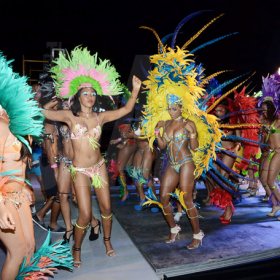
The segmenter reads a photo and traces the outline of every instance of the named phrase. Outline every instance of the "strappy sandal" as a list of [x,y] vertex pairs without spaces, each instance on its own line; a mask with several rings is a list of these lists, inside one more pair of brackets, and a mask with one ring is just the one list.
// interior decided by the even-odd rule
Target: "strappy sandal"
[[[92,241],[97,240],[99,236],[99,235],[101,232],[101,224],[100,220],[97,219],[97,224],[95,226],[91,226],[91,231],[89,236],[89,240]],[[95,233],[95,228],[99,229],[97,231],[97,233]]]
[[[199,246],[202,246],[202,239],[204,238],[205,234],[204,235],[203,231],[199,230],[201,231],[197,234],[193,234],[193,238],[192,242],[188,245],[187,244],[187,249],[191,250],[199,248]],[[195,243],[194,244],[194,240],[199,241]]]
[[173,242],[177,241],[175,240],[180,238],[179,234],[181,230],[181,227],[180,226],[176,224],[175,227],[171,228],[170,230],[170,234],[169,239],[164,242],[167,243],[175,243]]
[[[106,255],[110,257],[116,256],[116,254],[114,250],[115,249],[108,250],[108,252],[106,248],[106,254]],[[103,237],[104,243],[110,241],[110,237]],[[106,247],[106,245],[104,246]]]
[[[72,236],[74,240],[74,226],[72,226],[72,229],[67,231],[66,230],[63,236],[64,243],[69,243]],[[67,236],[68,232],[69,234],[67,238]]]
[[[80,267],[82,263],[80,259],[80,261],[75,261],[74,259],[73,264],[73,265],[75,268],[79,268]],[[81,251],[81,248],[78,248],[73,246],[72,249],[72,251],[77,251],[75,252],[80,251]]]

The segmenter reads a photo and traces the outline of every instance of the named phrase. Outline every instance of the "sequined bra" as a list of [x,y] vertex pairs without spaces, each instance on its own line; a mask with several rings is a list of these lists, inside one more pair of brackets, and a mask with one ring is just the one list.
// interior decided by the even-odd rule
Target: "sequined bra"
[[84,138],[88,138],[89,142],[94,150],[100,147],[99,141],[101,136],[102,130],[98,120],[98,125],[95,127],[89,130],[88,129],[87,127],[79,123],[76,123],[73,130],[70,134],[70,136],[71,140],[76,140]]

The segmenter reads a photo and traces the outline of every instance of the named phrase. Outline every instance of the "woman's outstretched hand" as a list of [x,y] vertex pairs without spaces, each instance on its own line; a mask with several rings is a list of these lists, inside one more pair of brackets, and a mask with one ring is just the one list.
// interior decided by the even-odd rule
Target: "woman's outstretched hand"
[[133,87],[132,92],[132,97],[133,97],[137,98],[139,91],[141,87],[142,82],[137,76],[133,75],[132,83]]

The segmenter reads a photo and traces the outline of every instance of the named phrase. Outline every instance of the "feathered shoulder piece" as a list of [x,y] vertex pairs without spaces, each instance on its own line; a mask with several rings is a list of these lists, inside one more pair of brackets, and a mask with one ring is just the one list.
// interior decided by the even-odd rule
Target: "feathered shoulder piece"
[[[232,112],[235,112],[234,119],[234,123],[244,124],[245,127],[241,128],[241,137],[248,141],[243,142],[243,158],[250,160],[255,157],[259,152],[259,145],[256,144],[258,141],[259,136],[258,133],[259,132],[258,125],[260,122],[259,116],[257,108],[257,98],[246,94],[246,87],[242,88],[241,92],[234,91],[233,108]],[[245,170],[248,166],[248,161],[243,161],[236,165],[236,167],[241,170]],[[251,126],[255,125],[255,127]]]
[[24,137],[30,135],[36,140],[40,140],[43,133],[43,127],[44,117],[38,105],[37,101],[35,101],[31,86],[28,85],[27,81],[27,77],[25,77],[13,72],[11,65],[11,61],[7,61],[0,51],[0,104],[8,116],[9,120],[9,128],[13,134],[31,150],[28,142]]
[[280,69],[275,73],[271,75],[268,74],[266,77],[262,77],[262,94],[259,100],[258,104],[260,105],[265,101],[269,100],[273,102],[276,108],[277,112],[279,112],[280,100]]
[[59,57],[54,61],[54,65],[51,69],[52,76],[55,82],[56,92],[58,96],[65,99],[75,95],[82,86],[89,86],[94,88],[98,95],[105,95],[109,96],[123,94],[123,86],[119,80],[120,76],[115,67],[114,67],[108,59],[101,60],[96,53],[92,55],[87,48],[82,48],[78,46],[72,50],[70,54],[66,52],[67,53],[60,52]]

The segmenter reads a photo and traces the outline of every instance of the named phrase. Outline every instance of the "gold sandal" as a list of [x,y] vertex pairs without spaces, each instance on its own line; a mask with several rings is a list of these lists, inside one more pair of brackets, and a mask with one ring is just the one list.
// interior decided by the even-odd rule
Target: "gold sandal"
[[[110,257],[116,256],[116,254],[114,250],[115,249],[108,250],[108,252],[106,248],[106,255]],[[110,241],[110,237],[103,237],[104,243],[108,241]]]
[[[82,262],[81,263],[81,259],[80,261],[75,261],[74,259],[73,264],[73,265],[75,268],[79,268],[80,267]],[[77,251],[75,252],[80,251],[81,251],[81,248],[78,248],[73,246],[72,249],[72,251]],[[73,252],[72,253],[73,255]]]

